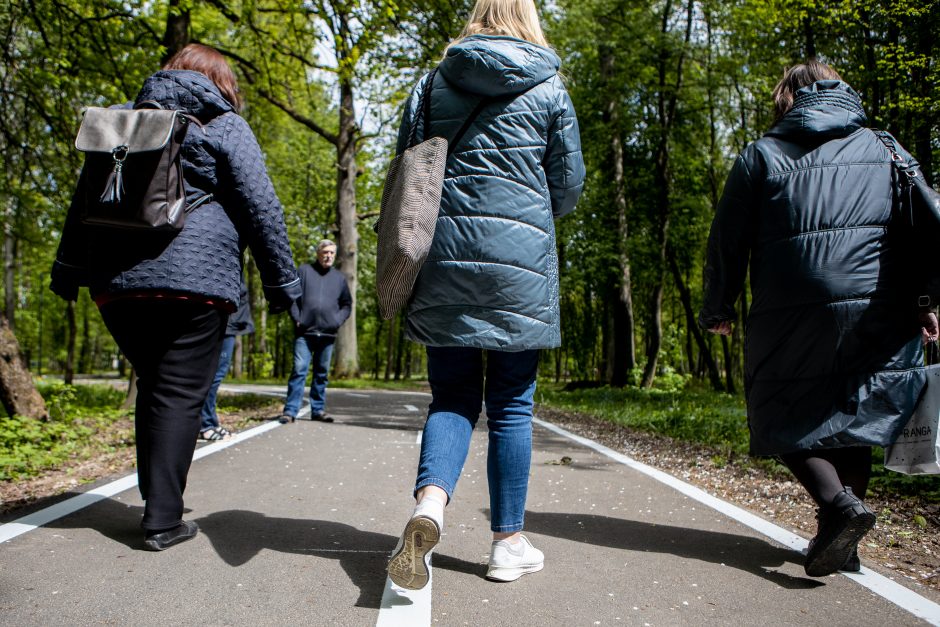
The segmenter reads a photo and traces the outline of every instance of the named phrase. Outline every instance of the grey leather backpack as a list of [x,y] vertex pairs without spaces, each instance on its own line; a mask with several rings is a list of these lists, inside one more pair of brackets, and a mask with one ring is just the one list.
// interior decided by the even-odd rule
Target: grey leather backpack
[[183,228],[186,214],[212,196],[207,195],[187,207],[180,149],[192,119],[179,111],[162,109],[155,101],[140,104],[154,108],[121,109],[92,107],[87,109],[75,141],[75,147],[86,155],[80,183],[84,197],[81,219],[85,224],[124,229],[176,232]]

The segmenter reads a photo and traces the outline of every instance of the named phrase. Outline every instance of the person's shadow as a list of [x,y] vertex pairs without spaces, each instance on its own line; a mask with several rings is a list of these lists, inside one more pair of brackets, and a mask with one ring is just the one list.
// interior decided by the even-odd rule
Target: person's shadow
[[[338,560],[350,580],[361,590],[355,606],[376,609],[380,607],[386,579],[386,563],[398,540],[396,536],[368,531],[345,524],[332,521],[271,517],[256,512],[240,510],[228,510],[213,513],[195,520],[217,554],[231,567],[242,567],[263,549]],[[128,505],[113,499],[104,499],[91,506],[48,524],[49,528],[74,529],[92,529],[115,542],[134,550],[145,550],[143,530],[139,527],[144,508],[137,505]],[[435,552],[432,567],[483,577],[487,566]]]
[[590,514],[574,514],[527,511],[525,517],[525,531],[583,543],[628,550],[671,554],[679,557],[721,564],[762,577],[784,588],[793,589],[818,587],[824,584],[819,581],[801,577],[796,577],[771,569],[789,562],[798,563],[798,555],[791,550],[774,546],[764,540],[747,536],[649,523]]
[[[196,520],[202,532],[207,536],[218,555],[228,564],[236,567],[246,564],[263,549],[338,560],[350,579],[360,590],[357,607],[380,608],[385,585],[387,561],[398,540],[395,536],[367,531],[345,524],[332,521],[271,517],[256,512],[240,510],[225,510]],[[435,553],[433,560],[433,567],[482,576],[486,566]]]

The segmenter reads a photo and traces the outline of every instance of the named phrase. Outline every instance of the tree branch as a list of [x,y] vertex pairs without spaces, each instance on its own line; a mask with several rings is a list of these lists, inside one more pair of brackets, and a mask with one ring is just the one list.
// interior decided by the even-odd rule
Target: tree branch
[[272,94],[263,88],[259,88],[258,93],[272,104],[284,112],[293,119],[316,133],[335,146],[339,144],[339,139],[337,135],[323,128],[313,120],[298,112],[292,107],[278,99]]

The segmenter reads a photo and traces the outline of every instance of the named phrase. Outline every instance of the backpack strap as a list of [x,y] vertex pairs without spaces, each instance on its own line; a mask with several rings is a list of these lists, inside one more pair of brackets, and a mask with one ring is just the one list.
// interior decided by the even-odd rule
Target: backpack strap
[[[163,110],[167,109],[157,101],[152,99],[150,100],[145,100],[135,104],[133,109],[154,109]],[[200,120],[191,114],[181,111],[177,111],[177,114],[183,122],[192,122],[205,132],[204,126]]]

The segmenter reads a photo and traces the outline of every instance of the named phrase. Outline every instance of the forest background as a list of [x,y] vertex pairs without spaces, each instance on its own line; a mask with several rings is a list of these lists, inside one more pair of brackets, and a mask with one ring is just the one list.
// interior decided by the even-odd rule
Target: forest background
[[[562,347],[542,353],[542,376],[559,381],[627,387],[680,389],[698,382],[717,391],[741,394],[744,324],[728,339],[701,332],[694,320],[701,300],[704,248],[712,215],[733,157],[771,126],[771,91],[786,66],[814,56],[833,65],[862,96],[871,125],[892,132],[917,158],[928,180],[934,182],[940,112],[936,50],[940,37],[940,2],[924,0],[782,0],[547,0],[540,3],[547,34],[562,60],[562,72],[578,112],[588,176],[579,209],[556,224],[561,269]],[[404,100],[417,79],[440,59],[447,43],[459,33],[473,2],[466,0],[15,0],[0,7],[0,147],[5,163],[0,174],[0,218],[2,222],[4,345],[13,336],[31,374],[130,373],[84,289],[77,302],[65,303],[48,291],[49,271],[82,158],[72,145],[85,106],[132,101],[144,79],[175,51],[192,40],[218,47],[235,67],[247,105],[243,113],[257,135],[282,202],[296,263],[312,260],[315,243],[324,236],[338,241],[338,267],[346,274],[355,298],[354,314],[338,336],[334,377],[407,378],[424,374],[424,351],[404,338],[402,320],[382,321],[374,297],[375,236],[372,230]],[[239,339],[232,375],[238,378],[286,380],[291,364],[292,328],[284,316],[268,316],[250,254],[245,257],[257,333]],[[749,300],[745,291],[738,312],[743,321]]]

